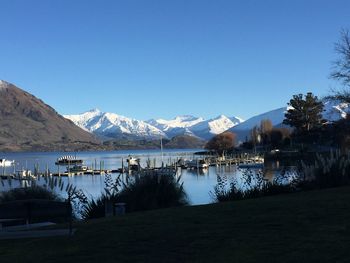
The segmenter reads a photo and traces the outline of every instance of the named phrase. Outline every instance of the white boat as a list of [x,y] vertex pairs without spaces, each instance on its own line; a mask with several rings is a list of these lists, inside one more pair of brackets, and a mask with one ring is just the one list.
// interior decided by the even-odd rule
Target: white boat
[[72,173],[81,173],[92,172],[92,170],[87,167],[89,166],[81,165],[75,165],[72,167],[67,167],[67,171],[71,172]]
[[56,162],[54,163],[57,165],[68,165],[81,164],[84,162],[80,159],[78,159],[74,156],[63,156],[59,158],[58,158]]
[[184,165],[186,168],[190,168],[190,169],[194,168],[199,169],[205,169],[209,167],[209,166],[205,160],[201,159],[198,159],[194,160],[186,160],[184,161]]
[[128,169],[131,171],[138,171],[140,167],[140,159],[138,158],[133,157],[129,155],[127,161],[128,165]]
[[12,161],[4,159],[0,159],[0,167],[10,167],[14,165],[15,161],[13,159]]
[[21,170],[19,170],[15,173],[17,173],[17,178],[22,179],[32,179],[36,177],[32,174],[31,170],[27,170],[23,169]]

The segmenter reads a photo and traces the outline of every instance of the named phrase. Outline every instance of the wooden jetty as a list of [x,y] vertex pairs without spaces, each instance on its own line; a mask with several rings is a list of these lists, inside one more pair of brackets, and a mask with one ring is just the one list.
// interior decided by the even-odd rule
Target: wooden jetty
[[210,157],[206,158],[207,162],[210,166],[230,166],[235,165],[237,166],[251,164],[264,164],[264,159],[262,156],[258,155],[251,155],[245,154],[247,155],[242,154],[244,155],[239,155],[227,157],[221,157],[223,156],[215,157]]

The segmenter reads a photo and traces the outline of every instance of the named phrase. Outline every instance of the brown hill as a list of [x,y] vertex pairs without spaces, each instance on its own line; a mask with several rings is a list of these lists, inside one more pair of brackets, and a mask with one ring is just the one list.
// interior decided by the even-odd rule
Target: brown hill
[[55,110],[36,97],[26,92],[7,82],[0,80],[0,151],[71,151],[92,149],[97,147],[101,144],[94,136],[78,127],[72,122],[59,115]]
[[173,137],[173,138],[164,144],[165,148],[169,148],[190,149],[204,148],[206,141],[203,140],[197,137],[186,135],[180,135]]

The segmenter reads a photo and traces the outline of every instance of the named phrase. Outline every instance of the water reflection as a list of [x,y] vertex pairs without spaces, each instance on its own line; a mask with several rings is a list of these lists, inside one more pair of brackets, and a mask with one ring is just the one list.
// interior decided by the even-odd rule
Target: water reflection
[[[296,170],[292,167],[289,168],[281,167],[279,163],[265,165],[265,170],[257,169],[248,170],[238,168],[234,165],[229,166],[223,165],[215,166],[211,166],[207,169],[179,169],[177,176],[181,176],[181,180],[184,184],[184,188],[192,204],[206,204],[214,201],[210,194],[216,185],[226,188],[230,187],[233,183],[242,188],[247,187],[247,180],[251,183],[258,183],[259,176],[264,180],[273,181],[278,179],[286,182],[295,176]],[[89,166],[103,162],[105,169],[111,169],[120,168],[128,156],[131,155],[140,159],[141,166],[146,166],[148,159],[157,166],[161,166],[161,153],[157,150],[150,150],[148,151],[126,151],[104,152],[83,152],[78,154],[79,158],[83,159],[84,163]],[[16,160],[16,165],[17,169],[25,168],[32,169],[36,164],[42,172],[46,168],[53,172],[58,170],[54,163],[56,159],[62,155],[62,153],[5,153],[2,157],[11,160]],[[105,185],[105,175],[86,175],[82,176],[78,176],[60,177],[65,185],[70,184],[74,185],[78,189],[82,189],[87,196],[91,198],[97,197],[104,191]],[[189,159],[197,158],[192,154],[198,150],[166,150],[163,154],[163,160],[172,163],[180,158]],[[0,190],[7,190],[14,187],[25,186],[26,181],[10,180],[1,180]],[[131,176],[124,174],[120,178],[126,183],[134,178]],[[112,174],[111,177],[114,181],[120,174]],[[37,184],[46,184],[42,178]],[[64,155],[74,155],[74,153],[64,153]],[[66,191],[58,191],[64,196]]]

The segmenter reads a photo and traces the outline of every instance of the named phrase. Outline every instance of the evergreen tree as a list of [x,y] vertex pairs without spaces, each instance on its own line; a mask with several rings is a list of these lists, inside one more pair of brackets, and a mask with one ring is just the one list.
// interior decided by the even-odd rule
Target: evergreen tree
[[290,107],[285,114],[285,118],[283,123],[291,126],[295,128],[297,133],[307,132],[311,130],[319,127],[326,122],[322,118],[322,114],[324,105],[323,105],[322,101],[318,100],[317,96],[315,96],[310,92],[303,96],[303,94],[294,95],[288,104]]

